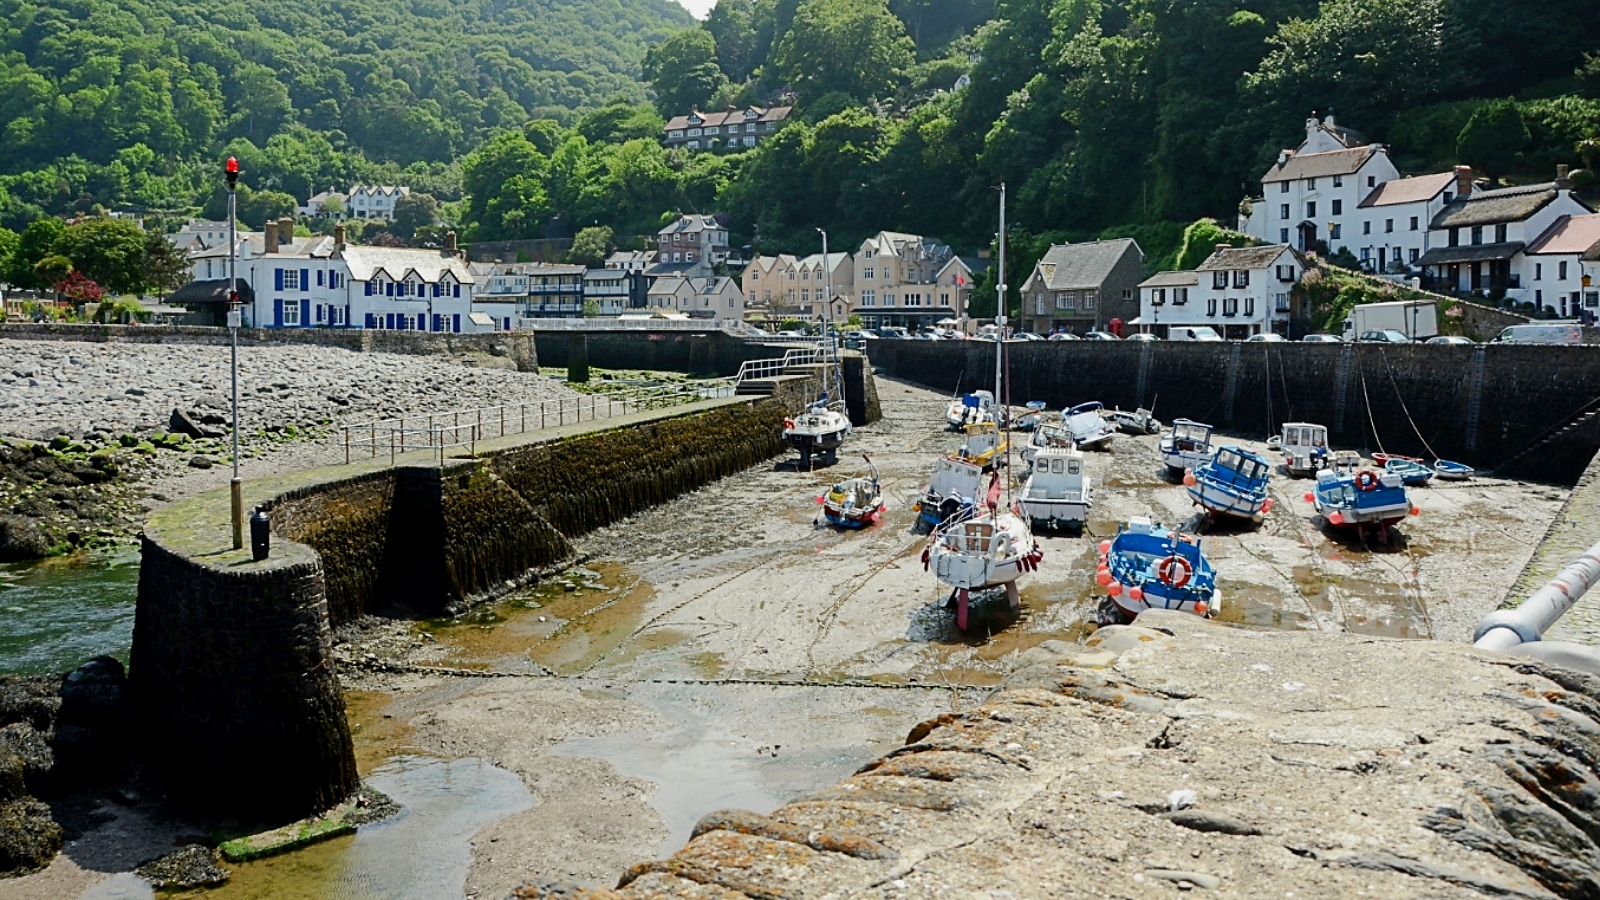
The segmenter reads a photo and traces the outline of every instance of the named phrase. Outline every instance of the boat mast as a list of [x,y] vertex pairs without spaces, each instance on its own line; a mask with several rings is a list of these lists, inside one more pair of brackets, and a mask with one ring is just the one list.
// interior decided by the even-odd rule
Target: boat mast
[[[1007,447],[1007,467],[1009,471],[1010,451],[1009,442],[1010,430],[1008,397],[1003,391],[1003,361],[1007,320],[1006,292],[1006,185],[1003,181],[999,187],[1000,194],[998,248],[997,307],[995,343],[995,386],[996,420],[997,434],[1000,433],[1000,415],[1005,415],[1004,436]],[[1009,495],[1010,476],[1008,472],[1006,481]]]
[[[823,228],[816,228],[822,238],[822,259],[825,281],[825,329],[828,333],[831,364],[841,367],[836,379],[839,401],[844,401],[844,384],[842,374],[842,364],[839,358],[837,335],[832,327],[831,311],[833,302],[831,287],[831,269],[828,250],[828,234]],[[829,366],[825,364],[823,380],[825,392],[827,390]]]

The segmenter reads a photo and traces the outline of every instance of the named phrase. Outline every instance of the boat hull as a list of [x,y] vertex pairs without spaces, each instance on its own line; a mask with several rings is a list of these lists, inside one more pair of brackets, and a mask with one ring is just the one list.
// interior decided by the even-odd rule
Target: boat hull
[[1079,530],[1086,524],[1091,503],[1060,500],[1025,500],[1021,501],[1022,513],[1037,527],[1055,529]]
[[1248,495],[1231,492],[1202,478],[1193,485],[1187,487],[1187,491],[1194,503],[1211,514],[1234,518],[1259,524],[1263,521],[1266,512],[1267,498],[1265,493]]
[[975,538],[969,536],[973,527],[983,528],[987,523],[977,520],[952,523],[933,536],[924,555],[925,564],[941,582],[959,590],[980,590],[1009,584],[1036,568],[1043,554],[1021,519],[1010,513],[1002,513],[989,526],[992,533]]
[[883,509],[881,504],[864,509],[850,508],[839,508],[828,505],[824,505],[824,517],[830,524],[840,527],[851,529],[860,529],[871,525],[878,521],[882,514]]
[[[1200,545],[1185,537],[1174,535],[1171,530],[1145,522],[1143,531],[1121,530],[1100,558],[1102,583],[1106,586],[1109,601],[1127,617],[1131,618],[1148,609],[1156,608],[1180,611],[1207,618],[1216,612],[1221,597],[1215,583],[1215,571],[1200,551]],[[1168,583],[1160,574],[1164,564],[1172,557],[1179,557],[1188,564],[1187,575]]]

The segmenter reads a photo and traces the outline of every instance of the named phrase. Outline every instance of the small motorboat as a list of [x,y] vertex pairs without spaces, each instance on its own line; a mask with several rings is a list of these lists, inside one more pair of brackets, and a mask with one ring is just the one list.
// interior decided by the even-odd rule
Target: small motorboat
[[1030,472],[1024,484],[1019,504],[1023,515],[1036,527],[1044,528],[1081,530],[1093,505],[1091,479],[1086,473],[1082,453],[1070,447],[1047,447],[1036,449],[1029,463]]
[[1025,464],[1031,466],[1035,456],[1040,450],[1049,448],[1064,449],[1074,449],[1076,445],[1071,432],[1062,424],[1046,423],[1038,426],[1032,433],[1027,443],[1023,445],[1020,454]]
[[1046,405],[1043,401],[1030,401],[1025,406],[1024,412],[1017,416],[1009,423],[1013,431],[1032,432],[1038,427],[1042,420]]
[[1100,414],[1104,407],[1097,401],[1091,401],[1066,409],[1062,415],[1064,425],[1072,433],[1076,446],[1081,449],[1104,449],[1109,447],[1117,432],[1115,427]]
[[863,528],[876,522],[887,509],[881,495],[879,473],[869,456],[863,455],[871,471],[870,476],[859,476],[835,484],[825,493],[817,498],[824,518],[833,525],[853,529]]
[[1174,479],[1209,460],[1212,455],[1211,440],[1212,426],[1181,418],[1174,421],[1170,432],[1160,439],[1159,448],[1168,476]]
[[1375,465],[1382,467],[1386,467],[1391,460],[1403,460],[1420,464],[1422,463],[1422,459],[1418,457],[1387,453],[1382,451],[1372,453],[1371,457]]
[[948,456],[940,458],[928,485],[915,507],[921,521],[935,527],[969,513],[975,508],[982,485],[982,467],[970,461]]
[[985,498],[979,506],[941,525],[933,531],[922,555],[923,567],[932,571],[939,581],[953,588],[957,597],[956,624],[961,631],[967,628],[971,591],[1003,586],[1009,605],[1014,613],[1020,610],[1020,596],[1014,582],[1023,575],[1036,569],[1043,555],[1024,518],[1013,508],[1001,509],[999,474],[994,474]]
[[1384,467],[1385,471],[1399,475],[1406,486],[1421,486],[1427,484],[1436,474],[1434,470],[1419,462],[1400,457],[1391,457]]
[[1002,464],[1009,449],[1009,436],[1000,430],[995,422],[990,421],[964,427],[965,434],[962,446],[955,452],[957,457],[976,463],[985,470],[991,470]]
[[1334,527],[1376,532],[1382,541],[1388,526],[1396,524],[1409,515],[1418,515],[1420,510],[1411,503],[1400,474],[1363,469],[1353,472],[1330,470],[1319,472],[1314,490],[1306,493],[1305,498]]
[[1328,467],[1330,461],[1326,427],[1318,424],[1298,422],[1284,423],[1277,447],[1284,455],[1286,468],[1291,476],[1309,476]]
[[1186,473],[1183,480],[1191,499],[1209,514],[1242,519],[1259,524],[1272,507],[1272,501],[1268,494],[1270,463],[1264,458],[1239,446],[1225,446],[1218,449],[1211,460]]
[[828,395],[825,391],[817,401],[809,405],[802,414],[784,420],[783,439],[801,454],[800,468],[810,471],[813,455],[823,455],[828,462],[836,461],[838,448],[852,431],[852,424],[844,411],[842,400],[830,403]]
[[1144,517],[1133,517],[1113,539],[1100,542],[1097,581],[1108,593],[1113,611],[1125,622],[1150,608],[1177,610],[1209,618],[1221,608],[1214,568],[1203,555],[1199,539],[1159,525]]
[[1359,453],[1352,450],[1341,450],[1333,452],[1329,458],[1326,470],[1343,475],[1353,475],[1362,469],[1364,463]]
[[1440,459],[1434,461],[1433,470],[1441,480],[1466,480],[1471,478],[1476,474],[1474,468],[1462,463]]
[[1122,433],[1134,435],[1147,435],[1159,433],[1163,427],[1161,422],[1153,416],[1150,410],[1141,408],[1133,412],[1122,411],[1117,408],[1109,411],[1102,410],[1101,415],[1116,426]]
[[997,411],[994,394],[987,390],[982,390],[963,395],[952,401],[947,408],[947,422],[950,429],[957,430],[970,425],[996,421]]

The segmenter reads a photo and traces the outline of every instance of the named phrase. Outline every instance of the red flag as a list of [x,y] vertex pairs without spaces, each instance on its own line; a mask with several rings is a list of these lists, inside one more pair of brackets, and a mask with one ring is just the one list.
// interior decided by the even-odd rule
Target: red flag
[[992,478],[991,483],[986,499],[986,505],[992,510],[997,510],[999,501],[1001,496],[1001,488],[998,473],[995,473]]

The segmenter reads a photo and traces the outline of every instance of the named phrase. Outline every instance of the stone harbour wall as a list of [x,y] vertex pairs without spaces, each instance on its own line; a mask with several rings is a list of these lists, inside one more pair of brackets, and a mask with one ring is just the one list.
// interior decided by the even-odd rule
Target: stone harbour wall
[[282,540],[268,561],[221,564],[177,551],[148,536],[143,543],[138,602],[132,644],[129,687],[138,713],[139,750],[172,797],[189,806],[231,816],[291,820],[331,807],[360,785],[343,700],[335,675],[329,612],[322,564],[310,548]]
[[358,618],[377,605],[379,575],[384,571],[397,476],[395,470],[383,470],[328,484],[298,489],[281,496],[267,506],[274,534],[311,547],[321,560],[330,621],[335,629]]
[[[1091,400],[1126,409],[1149,406],[1165,423],[1184,416],[1233,433],[1265,438],[1288,420],[1326,424],[1335,446],[1459,460],[1507,476],[1571,485],[1600,447],[1600,418],[1577,420],[1600,407],[1600,349],[1524,345],[1464,346],[1354,344],[1315,344],[1031,342],[1007,344],[1013,404],[1042,399],[1055,409]],[[951,393],[988,387],[993,381],[995,344],[987,342],[877,341],[871,347],[872,362],[886,373]]]

